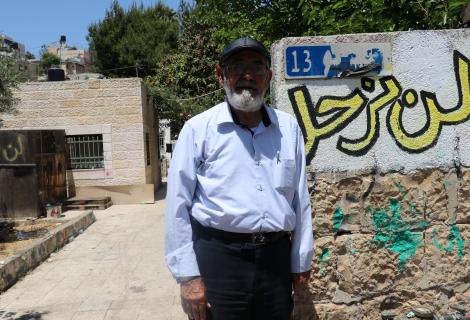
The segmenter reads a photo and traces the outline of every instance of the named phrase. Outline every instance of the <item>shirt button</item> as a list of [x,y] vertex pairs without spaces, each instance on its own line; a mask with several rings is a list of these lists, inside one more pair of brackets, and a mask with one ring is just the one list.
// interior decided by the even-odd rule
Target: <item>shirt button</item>
[[259,166],[261,165],[261,161],[259,159],[257,162],[256,160],[256,165]]
[[262,191],[263,189],[264,188],[260,185],[257,185],[256,189],[259,191]]

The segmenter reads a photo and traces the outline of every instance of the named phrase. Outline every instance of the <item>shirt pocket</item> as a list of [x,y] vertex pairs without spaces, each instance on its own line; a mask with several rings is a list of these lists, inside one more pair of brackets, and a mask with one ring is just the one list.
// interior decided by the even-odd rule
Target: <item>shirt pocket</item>
[[294,183],[296,168],[296,164],[294,159],[280,159],[276,166],[274,178],[274,187],[278,190],[289,190],[294,188]]

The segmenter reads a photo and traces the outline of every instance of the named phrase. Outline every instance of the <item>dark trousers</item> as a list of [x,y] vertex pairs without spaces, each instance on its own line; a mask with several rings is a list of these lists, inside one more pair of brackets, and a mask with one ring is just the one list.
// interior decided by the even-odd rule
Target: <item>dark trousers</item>
[[195,235],[194,240],[194,248],[200,272],[206,287],[206,294],[211,307],[208,318],[214,320],[289,320],[293,308],[292,293],[292,277],[290,271],[290,238],[286,236],[272,243],[261,245],[230,243],[216,239],[211,239],[207,237],[202,238]]

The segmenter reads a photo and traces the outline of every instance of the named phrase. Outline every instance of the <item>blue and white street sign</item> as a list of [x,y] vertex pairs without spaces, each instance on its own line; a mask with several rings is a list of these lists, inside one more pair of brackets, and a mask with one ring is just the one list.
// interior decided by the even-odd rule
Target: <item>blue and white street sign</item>
[[304,78],[330,78],[350,76],[360,76],[364,75],[373,76],[383,76],[392,74],[391,55],[391,45],[388,43],[335,43],[333,44],[315,44],[288,46],[285,50],[285,76],[287,79]]

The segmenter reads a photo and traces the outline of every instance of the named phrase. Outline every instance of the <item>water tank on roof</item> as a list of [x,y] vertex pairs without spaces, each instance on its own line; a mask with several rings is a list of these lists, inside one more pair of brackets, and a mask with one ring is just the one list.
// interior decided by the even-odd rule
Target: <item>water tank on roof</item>
[[63,69],[59,68],[50,68],[48,71],[48,81],[64,81],[65,79],[65,73]]

